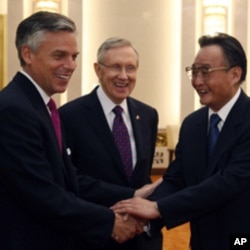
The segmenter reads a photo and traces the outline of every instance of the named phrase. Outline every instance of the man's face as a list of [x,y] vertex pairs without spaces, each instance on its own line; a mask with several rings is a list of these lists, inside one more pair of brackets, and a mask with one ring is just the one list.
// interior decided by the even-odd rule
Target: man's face
[[105,55],[103,64],[95,63],[95,70],[98,77],[99,81],[108,97],[115,103],[117,104],[121,103],[124,99],[128,97],[133,90],[135,86],[136,82],[136,76],[138,65],[138,57],[134,50],[130,46],[121,47],[115,48],[110,49]]
[[23,47],[22,52],[22,56],[26,63],[24,69],[35,81],[46,93],[50,96],[55,93],[61,93],[65,91],[68,85],[68,83],[76,67],[76,58],[78,54],[76,38],[74,32],[67,32],[61,31],[56,33],[48,32],[45,34],[44,39],[36,52],[32,52],[31,49],[26,46]]
[[[206,74],[206,77],[202,77],[202,73],[200,71],[197,75],[192,81],[192,85],[199,95],[201,104],[209,106],[212,110],[217,111],[225,105],[233,96],[239,88],[239,82],[241,73],[241,69],[238,67],[231,67],[233,68],[216,70]],[[204,67],[204,66],[212,69],[214,68],[229,67],[223,55],[221,47],[217,45],[210,45],[204,47],[200,49],[193,63],[193,67],[197,68]]]

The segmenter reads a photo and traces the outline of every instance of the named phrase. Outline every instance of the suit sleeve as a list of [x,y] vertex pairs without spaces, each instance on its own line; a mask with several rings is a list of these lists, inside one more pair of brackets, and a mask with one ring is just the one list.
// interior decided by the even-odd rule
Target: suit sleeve
[[85,200],[87,200],[91,202],[109,207],[113,205],[117,202],[121,200],[127,199],[133,197],[134,195],[135,190],[130,188],[120,186],[113,184],[108,183],[98,180],[95,179],[89,176],[80,175],[79,177],[80,189],[80,197]]
[[[214,167],[214,171],[208,176],[195,184],[191,184],[187,185],[188,179],[183,174],[184,165],[189,175],[189,180],[194,177],[195,172],[185,159],[189,159],[184,155],[189,153],[190,144],[190,140],[187,140],[186,135],[190,134],[190,128],[192,124],[184,124],[184,130],[181,134],[176,153],[176,160],[170,166],[164,177],[164,181],[155,192],[153,199],[157,200],[158,206],[166,226],[170,228],[180,225],[189,221],[195,220],[224,209],[233,209],[234,206],[240,206],[241,201],[248,204],[249,199],[250,179],[250,170],[249,166],[250,158],[250,125],[248,119],[232,132],[230,140],[226,134],[227,141],[222,150],[223,154],[221,154]],[[195,157],[199,157],[197,154]]]
[[156,144],[158,129],[158,120],[159,122],[158,112],[154,109],[153,108],[152,115],[153,113],[152,122],[152,136],[151,143],[152,147],[151,156],[151,167],[153,164],[154,157]]
[[57,152],[52,145],[51,135],[46,124],[42,119],[40,115],[35,113],[34,110],[28,107],[29,103],[25,103],[18,106],[13,105],[6,108],[1,105],[0,114],[0,196],[1,200],[10,205],[13,209],[23,213],[32,220],[40,223],[46,227],[53,228],[80,235],[84,238],[106,241],[111,235],[114,222],[114,213],[109,209],[99,205],[88,202],[77,197],[75,193],[69,190],[63,179],[63,162],[60,155],[56,157]]

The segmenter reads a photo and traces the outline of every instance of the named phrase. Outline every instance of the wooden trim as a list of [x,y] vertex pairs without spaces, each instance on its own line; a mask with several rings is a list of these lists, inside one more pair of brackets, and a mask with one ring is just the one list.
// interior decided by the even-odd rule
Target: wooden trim
[[166,170],[166,168],[152,168],[151,175],[162,175],[160,176],[164,175],[164,174]]

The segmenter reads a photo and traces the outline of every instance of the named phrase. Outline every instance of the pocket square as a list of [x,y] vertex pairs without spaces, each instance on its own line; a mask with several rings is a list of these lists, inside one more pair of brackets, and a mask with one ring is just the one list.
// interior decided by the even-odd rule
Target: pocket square
[[71,149],[69,148],[66,149],[67,155],[69,155],[70,157],[71,153]]

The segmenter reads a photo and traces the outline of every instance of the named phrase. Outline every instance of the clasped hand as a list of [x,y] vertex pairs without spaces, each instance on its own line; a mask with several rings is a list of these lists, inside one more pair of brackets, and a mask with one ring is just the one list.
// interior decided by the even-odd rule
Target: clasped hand
[[119,213],[124,213],[129,214],[133,216],[136,216],[136,218],[140,218],[146,220],[155,219],[161,217],[160,211],[158,209],[157,202],[144,199],[140,197],[134,197],[134,198],[121,201],[112,206],[111,208],[114,212]]
[[112,234],[112,238],[118,242],[122,243],[132,238],[137,234],[142,234],[144,226],[148,223],[148,219],[153,219],[161,216],[157,208],[156,202],[151,202],[142,198],[146,198],[152,194],[156,187],[162,182],[162,178],[161,178],[151,184],[146,184],[141,188],[136,190],[135,195],[134,193],[134,198],[118,202],[111,208],[115,213],[115,223]]
[[132,239],[136,234],[140,234],[143,232],[143,228],[146,223],[146,221],[142,219],[137,219],[127,214],[120,214],[115,212],[115,222],[112,234],[112,238],[118,242],[118,243],[122,243],[128,240],[128,239]]

